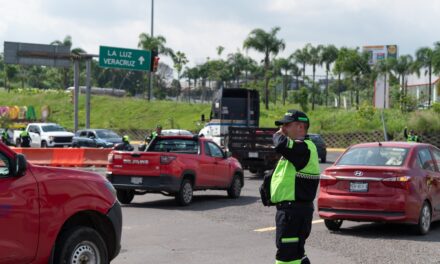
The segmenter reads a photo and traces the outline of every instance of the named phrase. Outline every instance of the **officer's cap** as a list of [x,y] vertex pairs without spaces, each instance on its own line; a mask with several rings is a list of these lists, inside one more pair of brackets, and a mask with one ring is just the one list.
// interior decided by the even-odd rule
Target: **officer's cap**
[[292,109],[287,111],[282,119],[280,120],[275,121],[275,125],[277,126],[281,126],[281,125],[293,122],[301,122],[309,124],[310,123],[309,119],[305,113],[298,110],[296,110]]

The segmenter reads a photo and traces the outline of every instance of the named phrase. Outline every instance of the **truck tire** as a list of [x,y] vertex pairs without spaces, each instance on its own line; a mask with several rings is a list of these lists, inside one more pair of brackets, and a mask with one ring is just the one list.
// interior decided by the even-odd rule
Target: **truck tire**
[[235,175],[232,181],[231,185],[227,190],[228,197],[231,198],[235,199],[240,197],[241,191],[242,186],[240,178],[238,175]]
[[192,201],[193,197],[193,187],[192,182],[188,179],[184,179],[182,182],[181,186],[178,193],[175,196],[176,202],[181,206],[185,206],[189,205]]
[[117,197],[120,203],[121,202],[123,204],[129,204],[131,203],[133,199],[135,194],[134,190],[118,189],[117,190]]
[[321,159],[321,163],[326,163],[326,156],[323,156],[319,159]]
[[42,141],[41,144],[41,148],[47,148],[48,146],[46,141]]
[[21,143],[21,140],[20,139],[16,139],[15,146],[16,147],[20,147]]
[[109,263],[107,247],[102,237],[98,232],[91,228],[83,226],[77,226],[63,232],[57,240],[55,247],[53,260],[52,263],[92,263],[105,264]]
[[256,174],[258,171],[257,169],[251,168],[249,169],[250,173]]

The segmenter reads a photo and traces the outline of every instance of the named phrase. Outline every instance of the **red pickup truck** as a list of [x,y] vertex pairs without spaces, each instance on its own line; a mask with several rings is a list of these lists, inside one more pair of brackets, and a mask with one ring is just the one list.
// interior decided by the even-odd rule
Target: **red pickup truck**
[[0,263],[12,263],[16,264],[27,263],[95,263],[106,264],[118,255],[120,248],[122,221],[121,208],[116,198],[115,188],[105,178],[98,174],[66,169],[35,166],[27,162],[24,156],[14,152],[4,144],[0,142]]
[[239,198],[244,182],[242,167],[238,161],[226,153],[211,140],[196,136],[157,136],[148,146],[145,152],[132,152],[114,151],[109,154],[109,162],[107,168],[107,177],[117,190],[117,197],[121,203],[128,204],[133,200],[135,194],[158,193],[175,197],[179,205],[185,206],[191,203],[194,190],[204,190],[208,189],[227,190],[228,196],[232,198]]

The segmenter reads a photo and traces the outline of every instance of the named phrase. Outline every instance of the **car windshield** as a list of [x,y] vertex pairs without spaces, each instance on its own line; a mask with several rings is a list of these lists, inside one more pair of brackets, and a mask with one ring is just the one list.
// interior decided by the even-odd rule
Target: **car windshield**
[[96,131],[98,138],[120,138],[120,136],[114,132],[110,130],[98,130]]
[[186,130],[163,130],[162,133],[162,135],[192,135],[192,133]]
[[382,147],[379,146],[375,147],[363,147],[353,148],[346,152],[341,158],[336,165],[351,165],[374,166],[401,166],[405,160],[408,152],[408,148],[388,147]]
[[63,131],[67,131],[64,128],[58,125],[45,125],[41,127],[44,132],[52,132]]
[[149,151],[160,152],[174,152],[189,153],[194,154],[198,153],[198,142],[194,140],[188,139],[158,139],[160,140],[153,141],[153,145],[147,150]]

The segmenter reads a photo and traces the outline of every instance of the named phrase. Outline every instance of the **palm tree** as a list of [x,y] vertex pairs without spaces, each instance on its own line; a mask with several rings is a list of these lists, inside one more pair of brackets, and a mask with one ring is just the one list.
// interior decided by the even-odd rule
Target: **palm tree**
[[[407,94],[407,89],[406,84],[405,77],[413,72],[414,67],[414,63],[413,59],[411,55],[403,55],[395,59],[391,59],[391,69],[394,73],[394,74],[399,76],[399,78],[401,81],[401,98],[403,99]],[[403,103],[402,101],[401,107],[404,107]]]
[[[283,78],[283,93],[282,95],[283,105],[285,105],[285,103],[287,95],[287,85],[290,84],[289,79],[289,72],[292,68],[292,61],[288,58],[282,58],[275,60],[275,68],[280,71]],[[284,75],[283,73],[284,70]]]
[[227,59],[228,64],[231,66],[232,74],[236,82],[237,88],[240,88],[240,77],[242,73],[245,69],[247,61],[246,62],[246,57],[239,51],[235,53],[228,54]]
[[174,53],[172,49],[166,46],[166,38],[160,35],[153,37],[146,33],[140,33],[139,38],[138,47],[147,50],[154,50],[161,54],[172,57]]
[[301,49],[297,49],[291,56],[294,60],[297,64],[298,63],[302,65],[303,81],[305,81],[305,77],[306,67],[307,64],[310,59],[309,57],[310,57],[307,47],[307,45]]
[[223,52],[225,48],[224,47],[220,45],[221,46],[219,46],[216,48],[218,56],[220,57]]
[[268,110],[269,98],[269,93],[268,89],[269,83],[269,71],[271,55],[275,56],[281,51],[285,49],[285,44],[284,40],[277,37],[280,27],[274,27],[268,32],[258,28],[251,31],[247,38],[244,40],[243,46],[246,50],[253,49],[264,54],[264,62],[265,84],[265,106]]
[[315,108],[315,95],[317,91],[315,83],[316,66],[321,66],[322,63],[321,54],[323,47],[322,45],[318,45],[317,47],[312,46],[311,44],[306,44],[309,55],[309,59],[307,63],[312,66],[312,112]]
[[325,65],[326,73],[326,78],[325,101],[325,105],[328,106],[329,83],[329,76],[330,68],[331,64],[335,62],[337,60],[338,54],[338,49],[333,45],[329,45],[324,47],[323,46],[321,57],[321,63]]
[[[72,39],[70,35],[67,35],[62,41],[60,40],[56,40],[51,42],[50,45],[67,46],[72,47]],[[69,86],[69,69],[67,68],[61,68],[60,70],[63,77],[63,85],[66,90]],[[85,51],[81,48],[77,48],[79,47],[71,49],[71,53],[77,55],[81,53],[85,53]]]
[[[428,98],[428,105],[431,105],[432,89],[432,74],[433,66],[434,50],[428,47],[422,47],[416,51],[416,60],[418,65],[419,70],[418,69],[417,73],[420,74],[419,71],[421,68],[427,68],[428,73],[429,77]],[[426,72],[425,70],[425,74],[426,76]]]
[[180,80],[182,71],[184,66],[189,62],[187,58],[185,53],[178,51],[172,56],[172,59],[174,64],[174,68],[175,68],[177,72],[178,80]]

